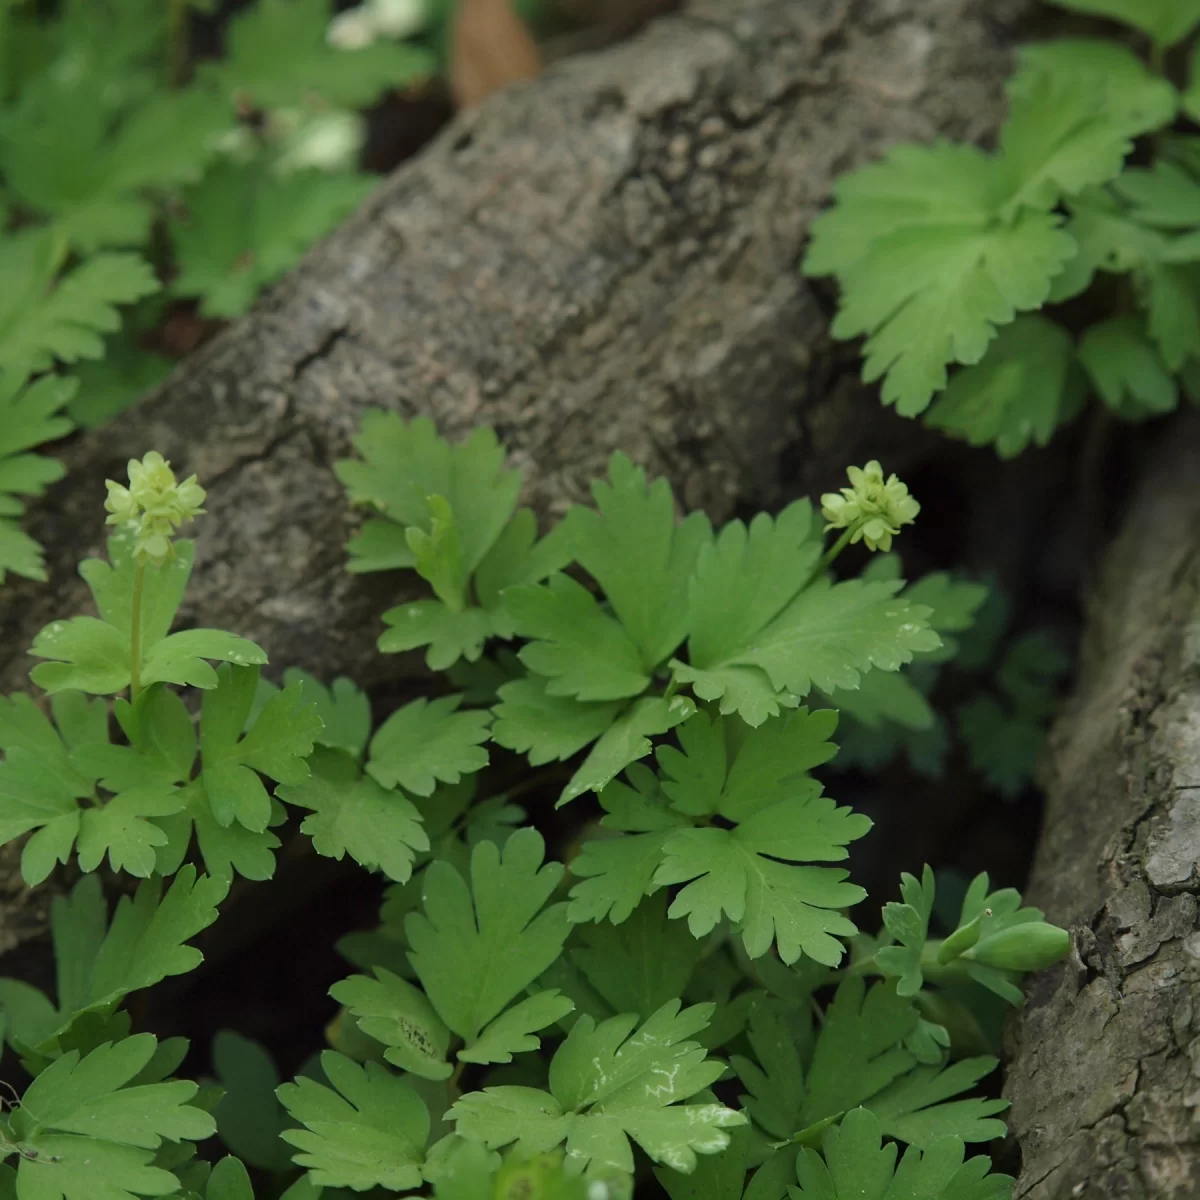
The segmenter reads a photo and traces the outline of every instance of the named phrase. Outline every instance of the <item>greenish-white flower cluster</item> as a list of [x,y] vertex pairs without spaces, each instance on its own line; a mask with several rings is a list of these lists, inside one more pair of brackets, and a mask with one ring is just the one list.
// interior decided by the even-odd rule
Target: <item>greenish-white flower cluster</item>
[[902,526],[913,522],[920,511],[920,505],[910,494],[906,485],[893,473],[885,480],[881,464],[873,459],[862,468],[850,467],[846,470],[851,486],[822,495],[822,514],[828,523],[826,529],[846,529],[851,531],[849,540],[853,543],[863,540],[870,550],[889,551],[893,537],[899,533]]
[[194,474],[180,484],[169,464],[158,452],[150,451],[140,462],[132,458],[128,464],[129,487],[106,480],[108,492],[105,507],[109,514],[107,524],[132,526],[136,537],[136,552],[145,560],[159,566],[174,554],[172,539],[179,527],[205,511],[202,507],[206,494]]

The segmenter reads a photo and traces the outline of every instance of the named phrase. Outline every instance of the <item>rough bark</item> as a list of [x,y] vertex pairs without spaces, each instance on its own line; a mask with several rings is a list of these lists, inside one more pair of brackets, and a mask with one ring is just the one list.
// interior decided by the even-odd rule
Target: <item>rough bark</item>
[[1200,869],[1200,420],[1192,416],[1163,440],[1093,593],[1081,675],[1075,698],[1054,732],[1046,772],[1048,806],[1028,898],[1074,932],[1072,954],[1063,966],[1037,977],[1015,1039],[1006,1090],[1012,1101],[1011,1126],[1023,1152],[1023,1171],[1015,1195],[1032,1200],[1096,1200],[1116,1197],[1156,1200],[1200,1197],[1200,933],[1196,933]]
[[857,360],[829,348],[824,307],[797,271],[807,224],[828,196],[832,177],[898,139],[978,138],[995,129],[1010,31],[1026,0],[700,0],[618,48],[562,64],[472,113],[393,177],[251,315],[187,362],[163,388],[122,419],[68,449],[69,478],[36,512],[32,530],[49,547],[50,586],[12,587],[6,596],[0,687],[22,687],[30,664],[23,651],[44,622],[88,605],[74,564],[101,545],[103,478],[120,474],[125,459],[155,447],[210,488],[209,514],[198,527],[199,559],[183,620],[232,629],[261,641],[275,663],[374,682],[415,668],[373,652],[380,610],[398,599],[396,579],[354,579],[345,573],[343,545],[353,523],[331,469],[367,407],[430,414],[451,438],[484,421],[495,426],[528,480],[528,498],[545,514],[581,497],[617,447],[672,481],[683,504],[725,519],[739,504],[772,505],[785,493],[830,483],[847,461],[892,450],[916,428],[889,416],[855,379]]

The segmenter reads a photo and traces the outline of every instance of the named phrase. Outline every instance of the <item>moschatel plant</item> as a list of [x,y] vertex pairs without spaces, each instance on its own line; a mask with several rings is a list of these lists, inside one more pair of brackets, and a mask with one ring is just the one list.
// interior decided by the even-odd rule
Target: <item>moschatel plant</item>
[[[882,402],[974,445],[992,445],[1003,458],[1047,441],[1095,395],[1112,414],[1133,422],[1172,412],[1184,395],[1200,403],[1200,107],[1200,46],[1193,51],[1183,87],[1176,87],[1167,71],[1169,53],[1200,26],[1198,0],[1049,0],[1061,8],[1118,21],[1136,32],[1146,52],[1097,38],[1072,38],[1024,46],[1008,86],[1009,112],[993,154],[966,144],[903,145],[837,181],[833,207],[815,221],[803,269],[810,276],[834,276],[842,289],[834,336],[865,339],[863,379],[882,382]],[[1064,307],[1086,294],[1086,304]]]
[[[381,652],[421,649],[453,690],[403,705],[377,725],[356,685],[285,670],[278,687],[262,677],[267,655],[251,641],[217,629],[171,630],[196,553],[177,531],[201,512],[205,492],[154,454],[130,463],[128,486],[109,483],[109,554],[81,564],[97,611],[51,622],[31,647],[46,705],[20,693],[0,705],[0,841],[27,835],[20,866],[31,884],[73,858],[84,875],[51,911],[57,982],[54,998],[20,980],[0,980],[5,1039],[32,1079],[0,1123],[0,1196],[26,1200],[241,1200],[432,1192],[449,1200],[537,1196],[600,1200],[662,1190],[674,1199],[1001,1200],[1013,1183],[966,1147],[1003,1135],[1003,1101],[970,1093],[997,1065],[986,1040],[994,1001],[1021,1004],[1021,977],[1062,957],[1069,937],[982,875],[949,901],[931,870],[904,876],[877,933],[862,932],[850,914],[866,897],[841,865],[872,822],[826,796],[816,772],[833,758],[841,706],[905,704],[905,666],[969,625],[984,589],[942,576],[906,584],[897,567],[837,579],[840,551],[856,541],[882,553],[919,512],[905,485],[870,462],[840,492],[715,530],[701,513],[677,520],[672,491],[618,454],[592,495],[543,537],[490,430],[451,446],[426,422],[373,412],[339,472],[353,500],[374,510],[349,547],[352,571],[416,571],[431,593],[386,612]],[[188,1043],[134,1031],[124,998],[200,963],[188,940],[214,922],[233,877],[267,880],[291,809],[317,854],[354,861],[389,881],[377,929],[348,932],[326,1049],[283,1084],[265,1050],[230,1030],[212,1048],[217,1083],[175,1079]],[[494,789],[493,756],[529,760],[520,798]],[[142,881],[109,912],[96,871],[104,863]],[[566,841],[548,817],[556,797],[580,815]],[[230,1154],[196,1154],[215,1132]]]

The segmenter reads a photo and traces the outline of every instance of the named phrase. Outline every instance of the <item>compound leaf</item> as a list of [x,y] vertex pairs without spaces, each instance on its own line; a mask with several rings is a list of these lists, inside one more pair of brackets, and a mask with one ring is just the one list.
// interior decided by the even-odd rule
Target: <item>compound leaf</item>
[[370,744],[367,772],[384,788],[393,788],[398,785],[419,796],[431,796],[438,782],[453,784],[488,765],[489,757],[483,745],[489,737],[490,714],[485,710],[458,711],[462,695],[451,695],[429,701],[423,698],[411,702],[393,713],[377,730]]
[[1022,315],[1000,330],[980,363],[960,369],[933,403],[925,419],[928,426],[961,438],[972,446],[993,445],[1001,459],[1013,458],[1031,445],[1046,446],[1056,430],[1078,409],[1082,379],[1075,367],[1073,340],[1059,324],[1037,315]]
[[[677,648],[685,635],[689,581],[698,552],[711,538],[711,527],[703,513],[692,513],[681,523],[676,520],[674,499],[667,481],[660,479],[648,484],[645,471],[619,452],[610,459],[608,479],[591,485],[596,509],[574,506],[563,521],[576,560],[601,587],[618,620],[639,653],[642,669],[651,671]],[[596,699],[620,698],[615,695],[586,697]]]
[[1185,38],[1200,21],[1200,0],[1050,0],[1058,6],[1070,10],[1119,21],[1139,30],[1152,39],[1159,47],[1166,48]]
[[538,831],[526,827],[510,835],[502,850],[489,841],[477,842],[470,857],[470,886],[447,861],[434,860],[423,878],[423,912],[410,914],[405,923],[412,965],[436,1011],[450,1029],[464,1039],[468,1052],[486,1035],[485,1027],[496,1018],[559,957],[569,929],[564,902],[544,907],[563,875],[561,864],[543,863],[544,843]]
[[870,1110],[855,1108],[840,1123],[824,1130],[820,1155],[809,1146],[802,1149],[796,1165],[800,1189],[790,1189],[795,1200],[1008,1200],[1015,1181],[1009,1176],[990,1174],[991,1159],[980,1155],[964,1161],[964,1141],[952,1136],[938,1139],[921,1149],[910,1145],[897,1166],[897,1144],[882,1144],[880,1122]]
[[347,854],[368,870],[381,870],[390,879],[402,883],[410,879],[415,855],[429,850],[430,844],[418,810],[401,792],[381,786],[375,779],[363,774],[356,762],[345,752],[320,748],[310,758],[311,777],[298,784],[280,786],[276,793],[284,802],[313,811],[300,826],[313,840],[314,849],[320,854],[340,860]]
[[301,1152],[293,1157],[297,1165],[308,1169],[310,1181],[318,1187],[346,1187],[361,1191],[378,1185],[393,1191],[409,1191],[422,1186],[421,1166],[430,1130],[430,1119],[427,1107],[410,1085],[375,1062],[359,1065],[341,1054],[326,1050],[321,1056],[321,1067],[332,1088],[305,1077],[278,1088],[279,1099],[291,1115],[303,1128],[283,1130],[282,1137]]
[[[720,657],[705,657],[689,652],[690,663],[671,661],[676,680],[689,684],[701,699],[721,701],[721,713],[738,712],[748,723],[758,726],[791,698],[803,698],[814,685],[824,690],[857,687],[861,673],[872,668],[895,670],[912,659],[914,653],[936,649],[941,641],[927,624],[928,608],[912,605],[896,594],[903,585],[900,581],[865,582],[856,578],[836,584],[822,577],[805,588],[768,624],[741,637],[737,644],[724,646]],[[759,686],[747,691],[745,672],[752,671],[769,685],[769,692]]]
[[685,1173],[695,1170],[698,1154],[715,1154],[729,1145],[728,1129],[745,1124],[747,1117],[716,1102],[680,1103],[706,1090],[723,1072],[724,1064],[706,1059],[704,1048],[688,1039],[705,1027],[713,1009],[706,1003],[680,1011],[680,1001],[671,1000],[649,1017],[634,1034],[639,1022],[634,1015],[616,1016],[598,1024],[587,1014],[577,1020],[550,1064],[549,1091],[517,1086],[490,1087],[461,1097],[449,1111],[461,1135],[496,1149],[516,1142],[517,1153],[540,1154],[566,1143],[568,1159],[582,1169],[632,1172],[631,1138],[655,1161]]

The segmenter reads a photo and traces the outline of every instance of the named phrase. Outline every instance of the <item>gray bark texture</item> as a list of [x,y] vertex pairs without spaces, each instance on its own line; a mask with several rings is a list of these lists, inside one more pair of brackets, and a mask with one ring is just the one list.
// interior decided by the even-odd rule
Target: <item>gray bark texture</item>
[[1023,1171],[1015,1195],[1026,1200],[1192,1200],[1200,1195],[1200,937],[1197,931],[1197,896],[1200,892],[1200,419],[1191,415],[1164,438],[1090,598],[1091,609],[1077,693],[1053,733],[1044,775],[1048,806],[1027,899],[1074,932],[1069,961],[1034,978],[1027,1006],[1014,1034],[1006,1091],[1012,1102],[1010,1126],[1023,1151]]
[[295,664],[326,678],[345,673],[367,686],[420,672],[420,657],[382,658],[374,650],[382,609],[406,599],[404,577],[351,578],[344,570],[344,544],[354,524],[332,470],[367,408],[429,414],[452,439],[483,423],[494,426],[527,478],[527,500],[546,516],[581,498],[617,448],[672,482],[683,505],[725,520],[740,505],[773,506],[787,494],[833,484],[847,463],[872,455],[894,463],[917,428],[888,414],[857,381],[857,356],[830,348],[822,303],[797,271],[807,225],[829,196],[832,178],[899,139],[981,138],[997,126],[1011,29],[1026,0],[699,0],[681,15],[659,20],[628,44],[558,64],[532,84],[515,86],[456,123],[418,158],[385,182],[357,215],[320,247],[251,314],[193,357],[157,392],[114,424],[82,438],[65,453],[70,476],[35,513],[31,530],[48,548],[50,586],[11,585],[5,596],[0,687],[27,686],[27,646],[43,624],[91,604],[75,572],[78,559],[102,548],[104,477],[122,478],[125,460],[156,448],[209,489],[209,514],[197,524],[198,561],[182,622],[230,629],[261,642],[277,668]]

